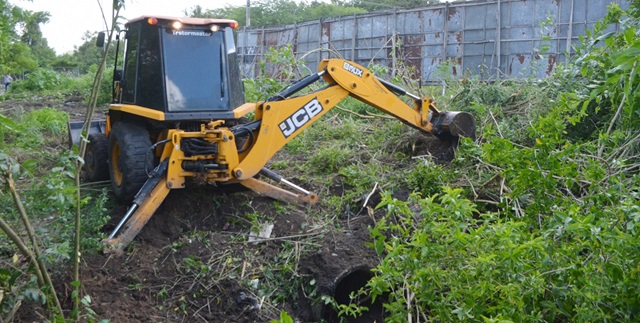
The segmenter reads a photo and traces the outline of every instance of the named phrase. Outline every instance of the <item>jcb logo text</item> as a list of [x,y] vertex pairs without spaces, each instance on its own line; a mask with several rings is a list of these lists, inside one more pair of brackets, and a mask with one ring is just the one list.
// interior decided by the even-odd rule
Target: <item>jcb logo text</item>
[[301,108],[294,113],[289,117],[279,124],[279,127],[286,139],[310,121],[314,117],[318,115],[324,109],[318,100],[314,98],[314,99],[306,104]]

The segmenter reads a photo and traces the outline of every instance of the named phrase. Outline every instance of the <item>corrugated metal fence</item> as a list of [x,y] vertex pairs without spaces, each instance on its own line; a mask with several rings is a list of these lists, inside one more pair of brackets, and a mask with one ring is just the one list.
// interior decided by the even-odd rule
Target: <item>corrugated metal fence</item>
[[417,9],[386,11],[319,20],[277,27],[247,28],[240,31],[237,38],[242,72],[245,77],[254,77],[258,70],[258,62],[269,48],[291,45],[297,57],[303,57],[311,71],[315,71],[320,60],[332,57],[342,57],[367,66],[373,63],[388,66],[393,70],[401,64],[412,68],[427,84],[439,80],[438,70],[459,77],[467,72],[485,79],[531,76],[544,77],[553,70],[555,63],[565,61],[566,55],[571,53],[571,45],[606,14],[608,5],[615,3],[628,9],[628,0],[499,0],[494,1],[475,1],[447,3]]

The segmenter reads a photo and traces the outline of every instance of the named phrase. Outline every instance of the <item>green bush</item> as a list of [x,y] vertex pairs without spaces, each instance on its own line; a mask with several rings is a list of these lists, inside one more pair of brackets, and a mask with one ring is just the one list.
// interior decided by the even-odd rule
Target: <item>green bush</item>
[[453,180],[453,173],[438,165],[428,162],[426,162],[411,168],[406,176],[407,188],[414,192],[419,192],[425,196],[429,196],[440,192],[443,186],[445,186]]
[[388,322],[404,322],[412,317],[435,318],[444,321],[490,321],[507,320],[520,322],[539,321],[631,321],[637,319],[640,311],[640,302],[636,296],[640,289],[637,272],[640,262],[636,256],[640,242],[636,226],[640,220],[640,209],[632,197],[619,200],[621,206],[595,213],[590,207],[582,208],[576,203],[565,208],[552,208],[552,214],[543,220],[549,224],[540,230],[535,230],[526,218],[505,218],[494,212],[479,213],[473,202],[461,196],[461,189],[444,189],[442,193],[424,199],[415,193],[408,201],[398,201],[386,195],[378,208],[387,209],[387,216],[380,220],[372,230],[373,246],[383,258],[367,288],[374,298],[388,297],[389,301],[385,306],[389,314]]
[[[638,277],[640,242],[640,205],[638,201],[638,134],[637,56],[640,46],[637,36],[639,5],[635,3],[626,12],[613,5],[607,17],[583,38],[574,62],[559,67],[559,72],[545,80],[514,87],[510,84],[482,85],[471,79],[461,85],[461,92],[451,103],[473,108],[481,135],[481,141],[462,140],[453,167],[418,166],[407,174],[407,184],[416,192],[406,200],[395,199],[387,193],[378,207],[386,213],[371,229],[372,245],[382,259],[363,293],[388,300],[385,305],[389,322],[404,322],[409,320],[470,321],[529,321],[578,322],[632,321],[640,320],[640,281]],[[610,33],[609,23],[619,22],[620,32]],[[359,303],[340,306],[360,311]]]
[[[50,95],[54,97],[63,98],[70,96],[78,96],[88,99],[91,91],[97,69],[97,65],[92,65],[89,69],[88,73],[78,77],[69,76],[69,75],[45,69],[38,69],[26,74],[24,80],[19,80],[13,83],[9,92],[10,96],[25,95],[36,93]],[[112,102],[112,87],[113,69],[108,68],[104,71],[97,101],[98,105]]]
[[12,85],[12,91],[19,92],[42,92],[55,90],[59,88],[63,81],[63,76],[55,71],[43,69],[39,69],[26,74],[24,80],[15,81]]
[[318,149],[311,157],[308,164],[315,173],[322,174],[334,173],[343,167],[353,162],[353,155],[351,150],[333,146],[325,146]]
[[[66,136],[66,126],[67,114],[53,109],[46,108],[23,114],[16,110],[15,120],[0,118],[0,133],[2,140],[0,147],[0,168],[5,176],[9,168],[18,189],[17,194],[34,232],[40,251],[40,258],[52,272],[61,275],[72,258],[72,242],[75,237],[74,217],[78,203],[83,217],[81,230],[85,235],[81,242],[83,252],[92,253],[102,249],[101,239],[105,236],[100,230],[109,219],[105,206],[108,200],[106,191],[83,191],[82,201],[77,201],[77,187],[75,183],[75,175],[77,155],[65,149],[61,151],[50,149],[51,143],[59,147],[61,135]],[[5,235],[0,235],[0,245],[5,252],[16,252],[13,261],[6,259],[7,269],[0,269],[0,313],[8,313],[21,305],[42,304],[51,300],[48,294],[52,289],[36,283],[37,279],[32,270],[31,264],[23,259]],[[13,230],[22,233],[26,229],[23,222],[19,220],[19,210],[7,189],[0,196],[0,204],[5,206],[2,218]],[[3,176],[2,184],[7,185],[7,178]]]
[[[113,86],[113,68],[108,68],[104,70],[100,88],[99,91],[97,102],[98,105],[111,103],[113,99],[113,92],[112,94]],[[89,70],[88,78],[92,82],[87,82],[87,90],[90,92],[93,80],[98,66],[92,65]]]
[[259,62],[259,71],[256,77],[244,80],[245,96],[248,102],[257,102],[264,101],[282,90],[290,83],[311,73],[304,68],[305,64],[302,60],[296,59],[291,45],[279,48],[270,47],[268,52],[265,55],[265,60]]
[[68,117],[67,113],[51,108],[45,108],[24,113],[19,113],[15,114],[14,119],[10,123],[4,122],[0,125],[0,150],[11,149],[15,153],[22,151],[23,149],[27,151],[36,151],[42,154],[42,147],[45,143],[55,141],[62,136],[66,137]]

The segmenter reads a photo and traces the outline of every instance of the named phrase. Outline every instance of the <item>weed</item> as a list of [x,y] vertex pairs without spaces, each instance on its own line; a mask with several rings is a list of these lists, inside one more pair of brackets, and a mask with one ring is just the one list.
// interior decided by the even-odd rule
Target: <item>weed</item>
[[270,47],[268,53],[265,53],[265,60],[260,62],[259,76],[244,81],[245,89],[245,96],[249,102],[258,102],[263,101],[282,90],[283,85],[303,76],[308,74],[303,61],[295,58],[291,45],[279,48]]
[[189,256],[182,259],[182,266],[180,267],[185,274],[192,274],[198,276],[203,276],[211,271],[211,267],[207,264],[198,259],[193,256]]
[[133,291],[137,291],[137,292],[141,291],[144,287],[145,286],[141,283],[136,283],[134,284],[130,284],[126,287],[130,290]]
[[164,302],[167,299],[168,295],[168,289],[165,287],[164,287],[157,293],[157,297],[160,302]]
[[60,74],[50,70],[40,69],[28,74],[24,80],[16,81],[12,86],[12,91],[19,92],[41,92],[47,90],[52,90],[58,87],[61,83],[63,78]]
[[0,128],[0,136],[3,140],[0,143],[0,149],[11,149],[34,155],[43,153],[41,146],[51,142],[60,142],[60,139],[66,131],[68,119],[68,115],[64,112],[59,111],[52,108],[45,108],[24,113],[17,111],[11,116],[15,119],[9,124]]
[[287,213],[288,211],[287,205],[279,201],[274,201],[273,204],[274,209],[276,214],[279,215],[283,215]]
[[281,161],[276,161],[271,163],[270,167],[274,169],[274,170],[287,169],[290,167],[290,162],[286,160],[279,160]]
[[321,174],[334,173],[344,166],[349,164],[353,159],[352,151],[343,148],[327,146],[329,147],[322,147],[313,155],[309,161],[309,164],[314,173]]
[[294,323],[294,321],[288,313],[284,310],[283,309],[280,313],[280,316],[278,320],[271,320],[270,323]]
[[260,232],[263,228],[265,224],[265,220],[264,216],[259,213],[255,212],[251,212],[249,213],[245,213],[245,218],[247,218],[250,223],[252,232]]
[[448,185],[454,178],[454,174],[440,166],[430,162],[425,162],[410,169],[406,175],[407,188],[414,192],[419,192],[425,196],[430,196],[441,191],[442,187]]

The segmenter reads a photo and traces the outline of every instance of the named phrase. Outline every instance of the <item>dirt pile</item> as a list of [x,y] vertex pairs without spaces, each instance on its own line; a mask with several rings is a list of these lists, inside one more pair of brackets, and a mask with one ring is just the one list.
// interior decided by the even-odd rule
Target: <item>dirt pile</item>
[[[218,195],[209,188],[202,187],[186,190],[174,191],[148,223],[124,256],[98,254],[84,257],[82,276],[84,291],[93,298],[92,308],[99,317],[113,322],[174,321],[241,322],[265,322],[276,317],[281,309],[306,322],[335,318],[335,314],[318,302],[318,298],[306,297],[301,292],[299,301],[283,299],[281,304],[263,304],[262,292],[246,284],[247,280],[261,284],[270,277],[262,275],[261,270],[277,261],[286,243],[302,249],[300,237],[315,235],[320,244],[316,252],[297,252],[290,263],[298,263],[297,276],[317,281],[319,293],[331,295],[350,270],[356,267],[370,269],[376,265],[375,254],[366,245],[368,238],[367,226],[372,223],[367,215],[343,221],[344,229],[327,231],[304,229],[313,227],[313,220],[300,211],[275,214],[272,240],[256,245],[237,238],[249,234],[250,225],[237,216],[251,212],[269,214],[274,212],[272,200],[249,193]],[[123,207],[113,210],[114,219],[125,211]],[[273,289],[286,289],[288,286],[274,286]],[[112,221],[106,230],[116,225]]]

